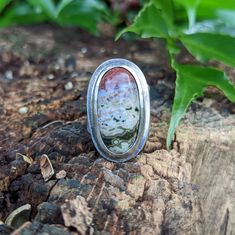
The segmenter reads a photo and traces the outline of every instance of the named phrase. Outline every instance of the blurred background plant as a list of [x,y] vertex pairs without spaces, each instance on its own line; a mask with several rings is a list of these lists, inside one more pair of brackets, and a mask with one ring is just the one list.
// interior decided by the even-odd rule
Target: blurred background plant
[[143,3],[143,1],[133,0],[121,1],[123,0],[51,0],[0,0],[0,27],[6,27],[14,25],[36,24],[37,23],[47,22],[64,26],[80,27],[94,34],[98,34],[99,32],[97,25],[102,22],[106,22],[112,25],[117,26],[131,22]]
[[[172,114],[167,140],[167,145],[169,149],[176,128],[191,102],[198,97],[203,95],[204,90],[209,86],[215,86],[223,91],[226,97],[235,103],[235,88],[223,70],[219,70],[213,63],[208,66],[208,62],[213,61],[217,61],[228,66],[235,67],[235,1],[229,0],[125,0],[127,1],[119,0],[0,0],[0,27],[23,24],[32,24],[46,22],[65,26],[80,27],[94,34],[99,35],[99,29],[98,25],[103,22],[113,25],[117,30],[124,28],[119,34],[118,37],[124,34],[131,35],[134,33],[143,38],[161,38],[165,43],[169,56],[169,61],[173,70],[176,72],[176,86]],[[192,58],[189,64],[178,62],[177,58],[182,50],[191,54]]]
[[[214,86],[222,90],[224,94],[230,101],[235,102],[235,88],[224,71],[219,69],[213,65],[207,63],[211,61],[216,62],[233,67],[235,67],[235,1],[227,0],[220,1],[216,0],[148,0],[135,18],[134,23],[120,32],[118,37],[127,32],[135,33],[144,38],[161,38],[165,43],[169,56],[169,60],[172,68],[176,73],[176,85],[172,113],[167,139],[167,147],[169,148],[175,132],[175,130],[191,102],[197,98],[203,96],[205,89],[209,86]],[[191,59],[189,63],[182,62],[178,61],[181,50],[191,53]]]

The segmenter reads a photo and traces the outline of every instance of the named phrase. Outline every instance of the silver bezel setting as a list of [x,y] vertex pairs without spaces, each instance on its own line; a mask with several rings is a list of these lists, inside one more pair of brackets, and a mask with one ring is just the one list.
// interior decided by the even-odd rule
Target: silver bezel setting
[[[150,106],[149,89],[144,75],[137,65],[126,59],[111,59],[104,62],[99,66],[97,68],[93,74],[90,80],[87,93],[87,121],[88,131],[90,132],[92,140],[96,148],[101,155],[105,158],[110,161],[117,162],[122,162],[127,161],[137,156],[144,146],[147,140],[149,132],[150,122]],[[101,80],[106,72],[115,67],[121,67],[127,70],[132,74],[135,79],[137,85],[140,104],[140,119],[138,133],[135,142],[131,148],[126,152],[122,154],[117,154],[110,151],[105,145],[102,139],[101,134],[99,130],[97,112],[97,102],[99,86]]]

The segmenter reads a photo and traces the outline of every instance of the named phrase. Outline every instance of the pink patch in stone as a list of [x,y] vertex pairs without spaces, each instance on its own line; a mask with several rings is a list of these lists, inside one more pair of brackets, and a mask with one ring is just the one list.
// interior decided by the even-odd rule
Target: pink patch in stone
[[140,116],[139,112],[140,108],[138,89],[136,81],[132,74],[127,70],[121,67],[117,67],[111,69],[105,73],[100,82],[99,86],[97,104],[98,126],[99,124],[100,133],[104,143],[108,149],[112,152],[117,153],[124,153],[128,151],[135,142],[138,131],[139,122]]
[[120,84],[131,83],[136,83],[136,82],[133,76],[129,71],[125,69],[120,67],[116,67],[109,70],[109,71],[105,73],[101,80],[99,88],[100,89],[108,90],[109,89],[118,89]]

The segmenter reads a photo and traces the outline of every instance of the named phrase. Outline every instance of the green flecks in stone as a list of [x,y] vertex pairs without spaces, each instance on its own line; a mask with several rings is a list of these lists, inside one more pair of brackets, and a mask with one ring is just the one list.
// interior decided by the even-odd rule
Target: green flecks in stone
[[139,124],[140,118],[140,107],[139,96],[137,86],[135,79],[131,73],[127,70],[121,67],[117,67],[111,69],[105,73],[100,82],[97,100],[98,123],[100,128],[101,137],[105,146],[113,153],[124,153],[128,151],[132,147],[136,140],[138,133]]
[[104,136],[103,141],[107,148],[110,149],[116,146],[121,148],[122,143],[128,143],[130,149],[134,143],[135,142],[138,131],[138,124],[132,131],[125,129],[120,126],[121,129],[125,130],[124,134],[122,135],[118,135],[111,138],[105,137]]
[[120,120],[114,117],[113,120],[117,122],[121,121]]
[[[119,129],[124,131],[125,132],[129,131],[129,129],[124,128],[121,126],[117,126],[116,129]],[[118,136],[123,136],[121,135],[115,135]]]

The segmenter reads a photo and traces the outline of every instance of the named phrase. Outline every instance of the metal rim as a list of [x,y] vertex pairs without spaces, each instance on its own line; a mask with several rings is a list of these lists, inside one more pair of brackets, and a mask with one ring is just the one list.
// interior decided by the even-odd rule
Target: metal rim
[[[99,66],[97,68],[93,74],[90,80],[87,93],[87,119],[88,131],[90,132],[92,140],[96,148],[101,155],[108,160],[115,162],[122,162],[127,161],[137,156],[144,146],[147,140],[149,132],[150,122],[150,108],[149,89],[144,75],[137,65],[136,65],[127,59],[111,59],[104,62]],[[140,119],[138,132],[136,140],[132,147],[126,152],[122,154],[117,154],[110,151],[105,145],[103,141],[100,133],[98,124],[97,119],[97,102],[99,85],[102,78],[106,72],[115,67],[121,67],[129,71],[133,76],[135,80],[137,85],[140,105]]]

